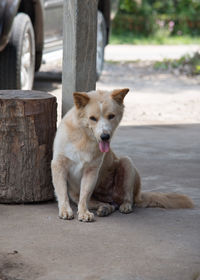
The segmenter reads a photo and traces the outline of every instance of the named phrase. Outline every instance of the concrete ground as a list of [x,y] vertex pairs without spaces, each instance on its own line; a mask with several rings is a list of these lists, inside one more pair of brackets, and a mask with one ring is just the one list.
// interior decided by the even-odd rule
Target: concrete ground
[[190,196],[195,201],[195,208],[191,210],[140,209],[136,208],[132,214],[125,215],[117,212],[108,217],[96,217],[96,223],[82,223],[77,221],[77,217],[71,221],[58,220],[57,204],[52,202],[32,205],[0,205],[1,220],[0,231],[0,279],[5,280],[36,280],[127,280],[175,280],[194,280],[200,272],[200,218],[199,165],[200,161],[199,146],[199,133],[200,125],[183,125],[181,126],[161,126],[121,127],[118,131],[112,146],[117,153],[131,156],[142,175],[143,189],[148,190],[168,192],[168,191],[184,193]]
[[[159,86],[156,92],[156,83],[153,84],[155,95],[144,86],[146,82],[150,85],[147,70],[146,75],[133,73],[134,79],[130,75],[123,77],[124,67],[108,65],[98,83],[99,87],[112,87],[116,83],[116,87],[123,86],[127,83],[131,86],[131,80],[135,80],[138,90],[136,105],[142,108],[139,114],[137,109],[135,119],[125,120],[113,139],[112,148],[119,155],[129,155],[137,166],[142,177],[142,183],[144,191],[179,192],[189,195],[194,201],[196,207],[191,210],[142,209],[135,208],[133,213],[126,215],[116,212],[110,216],[102,218],[96,217],[95,223],[82,223],[77,221],[77,215],[73,221],[66,221],[58,219],[58,211],[56,202],[26,205],[0,205],[0,280],[7,280],[138,280],[197,280],[200,275],[200,194],[199,190],[200,182],[200,166],[199,139],[200,123],[197,115],[193,111],[197,110],[194,104],[199,102],[199,84],[192,79],[185,77],[187,82],[184,87],[178,77],[176,86],[173,94],[165,90],[157,105],[158,92],[173,75],[169,74],[163,81],[163,75],[153,76]],[[180,115],[176,113],[176,105],[171,113],[175,115],[172,122],[165,113],[157,122],[158,113],[163,100],[168,96],[168,108],[172,103],[169,98],[177,96],[176,103],[187,96],[187,90],[181,95],[178,84],[189,91],[189,84],[193,85],[190,92],[194,107],[187,107],[187,101],[185,107],[194,116],[180,125],[178,119]],[[52,80],[41,76],[36,79],[35,88],[48,91],[56,95],[60,101],[61,91],[61,85],[54,72]],[[149,118],[144,118],[140,124],[145,97],[149,94],[156,103],[150,102],[149,109],[145,105],[145,113]],[[152,111],[157,113],[148,121]],[[134,101],[129,100],[135,112]],[[116,70],[120,78],[116,80]],[[130,65],[128,65],[126,71],[130,71]],[[141,91],[139,89],[139,79],[141,83]],[[134,69],[140,66],[134,65]],[[138,97],[142,93],[142,99]]]

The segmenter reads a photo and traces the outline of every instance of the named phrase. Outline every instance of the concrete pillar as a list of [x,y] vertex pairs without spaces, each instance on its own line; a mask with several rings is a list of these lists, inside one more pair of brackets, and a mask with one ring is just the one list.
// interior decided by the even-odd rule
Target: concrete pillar
[[96,86],[96,53],[97,19],[97,0],[64,0],[64,26],[63,30],[64,34],[63,45],[63,64],[62,81],[63,85],[62,102],[62,113],[63,115],[73,106],[73,92],[78,91],[85,91],[94,90]]

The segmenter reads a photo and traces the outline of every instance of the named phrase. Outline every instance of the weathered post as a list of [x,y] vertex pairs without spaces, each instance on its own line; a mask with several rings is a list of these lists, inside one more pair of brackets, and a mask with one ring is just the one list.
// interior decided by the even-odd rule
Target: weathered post
[[70,109],[73,103],[73,98],[72,93],[76,91],[87,91],[95,89],[96,81],[96,44],[97,22],[97,0],[64,0],[64,26],[63,30],[64,34],[63,49],[63,71],[62,75],[63,79],[62,110],[63,115]]
[[49,200],[54,198],[54,192],[51,177],[50,163],[52,158],[52,147],[56,129],[57,106],[55,97],[47,93],[35,91],[29,91],[12,90],[8,91],[0,91],[0,203],[22,203],[44,201]]

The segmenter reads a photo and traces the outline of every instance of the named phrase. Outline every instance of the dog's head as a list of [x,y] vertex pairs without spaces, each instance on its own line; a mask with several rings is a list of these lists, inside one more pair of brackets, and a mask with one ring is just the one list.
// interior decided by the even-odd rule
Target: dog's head
[[110,92],[106,91],[92,91],[87,93],[83,92],[76,92],[73,94],[74,98],[74,101],[78,116],[78,118],[83,126],[89,129],[90,133],[96,140],[99,144],[99,148],[101,152],[108,152],[110,147],[110,141],[115,130],[122,118],[124,106],[123,101],[129,89],[124,89],[117,89]]

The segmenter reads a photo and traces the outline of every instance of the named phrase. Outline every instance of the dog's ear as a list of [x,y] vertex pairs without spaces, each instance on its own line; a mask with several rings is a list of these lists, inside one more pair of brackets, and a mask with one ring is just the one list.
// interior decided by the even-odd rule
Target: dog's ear
[[125,89],[117,89],[112,91],[111,97],[120,105],[124,104],[123,103],[124,98],[129,91],[129,89],[127,88],[123,88]]
[[74,101],[74,102],[77,108],[79,109],[84,107],[88,104],[89,100],[89,98],[87,94],[88,93],[82,92],[75,92],[73,93]]

